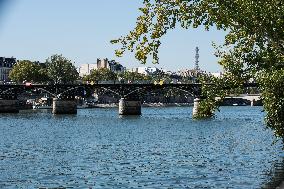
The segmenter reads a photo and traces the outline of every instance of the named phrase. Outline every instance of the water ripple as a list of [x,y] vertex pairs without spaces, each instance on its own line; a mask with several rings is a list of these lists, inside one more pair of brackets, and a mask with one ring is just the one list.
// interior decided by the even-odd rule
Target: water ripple
[[223,107],[215,119],[196,121],[191,118],[191,108],[184,107],[172,108],[143,108],[143,116],[118,117],[116,108],[103,109],[79,110],[77,115],[69,116],[54,116],[48,111],[41,111],[33,112],[25,111],[15,115],[9,114],[0,116],[0,188],[188,188],[266,188],[275,187],[284,176],[284,162],[281,142],[274,143],[273,132],[264,128],[262,108],[254,107]]

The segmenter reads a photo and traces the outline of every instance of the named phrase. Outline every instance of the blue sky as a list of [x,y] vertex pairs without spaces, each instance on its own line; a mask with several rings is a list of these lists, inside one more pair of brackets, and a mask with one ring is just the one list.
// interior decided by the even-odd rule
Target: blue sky
[[[2,3],[6,0],[0,0],[0,56],[10,57],[13,56],[19,59],[25,59],[36,60],[44,62],[46,58],[54,54],[61,54],[75,62],[77,67],[83,63],[95,63],[97,58],[104,58],[115,59],[128,68],[140,66],[139,62],[135,60],[134,54],[128,53],[122,58],[115,57],[114,50],[119,46],[111,45],[109,41],[117,38],[125,34],[135,26],[136,18],[139,14],[138,9],[142,4],[142,0],[9,0],[9,3]],[[162,40],[162,44],[160,52],[160,64],[154,66],[166,68],[167,70],[190,69],[194,67],[195,46],[199,46],[200,50],[200,67],[204,70],[214,72],[221,70],[214,55],[214,50],[211,45],[213,41],[221,44],[224,37],[224,32],[214,30],[207,32],[201,27],[200,29],[188,30],[177,29],[168,33]],[[147,65],[152,66],[151,61]]]

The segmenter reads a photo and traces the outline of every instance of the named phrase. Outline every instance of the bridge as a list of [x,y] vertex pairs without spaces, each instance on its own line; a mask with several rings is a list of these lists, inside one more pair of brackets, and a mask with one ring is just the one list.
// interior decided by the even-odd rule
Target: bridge
[[[36,93],[41,92],[49,94],[53,99],[53,114],[77,114],[77,105],[75,101],[76,96],[84,98],[90,94],[95,92],[99,94],[100,93],[108,92],[120,98],[119,105],[119,115],[141,115],[141,100],[144,95],[149,93],[154,94],[158,94],[162,91],[169,91],[167,90],[179,91],[187,95],[193,96],[194,100],[194,109],[192,113],[196,115],[201,95],[201,84],[197,83],[193,84],[165,84],[161,83],[157,84],[150,83],[138,84],[128,84],[122,83],[104,84],[100,83],[94,84],[58,84],[54,85],[42,84],[35,84],[25,83],[27,84],[9,85],[0,85],[0,113],[4,113],[19,112],[18,105],[18,96],[25,92]],[[255,87],[257,84],[245,84],[244,87]],[[211,83],[206,85],[212,85]]]
[[10,85],[0,85],[0,112],[4,113],[11,112],[19,112],[17,107],[18,101],[18,96],[25,92],[29,92],[34,93],[43,92],[49,94],[53,99],[53,114],[66,114],[71,113],[73,114],[77,112],[75,97],[85,97],[89,94],[94,92],[99,93],[109,92],[120,98],[119,107],[119,113],[123,115],[127,115],[132,114],[137,115],[141,114],[141,100],[144,95],[150,92],[153,94],[158,94],[162,91],[169,90],[180,91],[184,93],[192,96],[197,97],[201,95],[201,84],[154,84],[150,83],[146,84],[126,84],[122,83],[112,84],[62,84],[53,85],[32,84],[26,83],[28,84]]

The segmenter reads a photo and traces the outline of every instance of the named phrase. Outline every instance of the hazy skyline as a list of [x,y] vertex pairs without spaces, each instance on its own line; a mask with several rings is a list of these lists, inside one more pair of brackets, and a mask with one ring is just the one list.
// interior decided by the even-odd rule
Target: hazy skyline
[[[57,0],[12,0],[6,5],[0,1],[0,56],[10,57],[13,56],[19,59],[24,59],[37,60],[43,62],[50,56],[54,54],[61,54],[75,62],[77,66],[84,63],[95,63],[97,58],[107,58],[116,60],[128,68],[136,67],[141,65],[134,57],[133,53],[127,52],[123,58],[116,58],[113,51],[119,46],[110,44],[110,40],[114,39],[126,34],[135,26],[136,18],[139,14],[138,8],[142,5],[142,1],[110,0],[99,1],[97,0],[83,0],[79,1]],[[212,41],[221,44],[224,37],[224,32],[213,30],[209,32],[204,31],[204,27],[199,29],[189,30],[176,29],[170,32],[162,40],[162,45],[160,51],[160,64],[154,66],[175,71],[179,69],[192,69],[194,65],[195,48],[197,45],[200,49],[200,67],[204,70],[213,72],[220,71],[221,67],[217,65],[217,61],[212,46]],[[149,61],[145,66],[153,66]]]

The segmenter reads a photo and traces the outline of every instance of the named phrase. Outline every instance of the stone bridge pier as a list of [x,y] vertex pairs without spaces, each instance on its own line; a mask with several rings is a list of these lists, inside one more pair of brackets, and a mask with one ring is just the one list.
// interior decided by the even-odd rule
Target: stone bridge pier
[[193,116],[192,114],[193,118],[197,116],[198,114],[199,109],[199,105],[200,101],[201,101],[199,97],[195,97],[194,99],[193,110]]
[[77,114],[77,105],[75,100],[73,99],[65,99],[53,98],[53,102],[52,111],[53,114]]
[[133,100],[122,98],[119,101],[119,115],[141,115],[141,100]]

